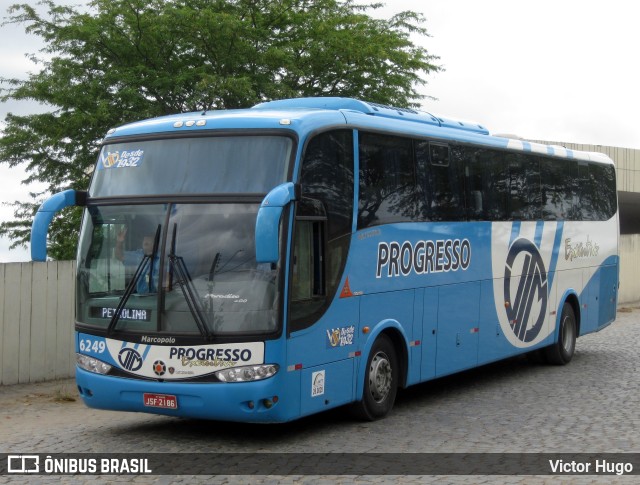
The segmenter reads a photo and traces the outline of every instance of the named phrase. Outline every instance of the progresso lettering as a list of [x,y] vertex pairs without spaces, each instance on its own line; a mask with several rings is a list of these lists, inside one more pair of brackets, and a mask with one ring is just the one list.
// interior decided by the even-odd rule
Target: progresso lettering
[[230,361],[238,362],[239,361],[245,362],[250,361],[252,354],[251,350],[247,349],[232,348],[215,348],[170,347],[169,359],[186,359],[191,360],[195,359],[203,361],[205,360]]
[[397,242],[379,242],[378,250],[376,278],[387,277],[407,276],[413,273],[420,275],[424,274],[464,270],[469,267],[471,260],[471,243],[466,239],[429,240],[419,241],[414,244],[408,241],[401,244]]

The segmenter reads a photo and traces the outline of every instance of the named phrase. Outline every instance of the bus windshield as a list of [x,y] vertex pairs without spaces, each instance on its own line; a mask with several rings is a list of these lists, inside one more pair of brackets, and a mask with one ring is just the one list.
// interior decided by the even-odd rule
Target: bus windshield
[[170,204],[151,205],[89,206],[85,218],[78,255],[77,309],[78,323],[119,332],[166,333],[208,337],[265,334],[277,331],[278,287],[278,272],[275,265],[255,263],[254,230],[258,204]]
[[172,138],[157,140],[129,141],[105,145],[101,150],[89,192],[89,197],[133,196],[167,194],[197,194],[266,193],[271,189],[287,180],[288,164],[292,151],[293,139],[283,136],[249,136],[211,136],[192,138]]

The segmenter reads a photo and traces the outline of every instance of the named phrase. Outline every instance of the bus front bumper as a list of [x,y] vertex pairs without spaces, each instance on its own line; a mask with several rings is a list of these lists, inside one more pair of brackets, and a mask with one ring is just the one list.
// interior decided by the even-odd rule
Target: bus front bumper
[[[149,413],[180,417],[247,422],[284,422],[299,416],[299,400],[289,398],[278,394],[277,389],[287,389],[291,386],[278,385],[279,375],[260,381],[233,383],[193,383],[170,381],[155,381],[124,378],[98,374],[76,367],[76,381],[79,392],[85,404],[89,407],[99,409]],[[160,407],[149,403],[145,404],[145,395],[170,396],[166,402],[175,404],[176,408]]]

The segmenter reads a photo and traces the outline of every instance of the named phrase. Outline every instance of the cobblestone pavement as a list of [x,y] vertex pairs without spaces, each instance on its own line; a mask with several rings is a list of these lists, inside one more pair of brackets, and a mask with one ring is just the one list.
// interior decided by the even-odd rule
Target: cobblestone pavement
[[[248,425],[192,420],[133,413],[117,413],[86,408],[78,397],[73,380],[0,387],[0,453],[46,453],[113,452],[132,453],[163,452],[167,453],[212,452],[395,453],[399,452],[622,453],[640,452],[640,354],[639,350],[640,305],[620,309],[615,323],[601,332],[580,338],[573,361],[566,367],[536,365],[521,357],[413,387],[400,392],[392,413],[385,419],[371,423],[356,422],[341,408],[283,425]],[[440,477],[418,476],[176,476],[30,477],[0,476],[0,483],[54,482],[71,483],[121,482],[170,484],[189,483],[323,484],[344,483],[576,483],[637,483],[637,477],[567,476],[476,476]]]

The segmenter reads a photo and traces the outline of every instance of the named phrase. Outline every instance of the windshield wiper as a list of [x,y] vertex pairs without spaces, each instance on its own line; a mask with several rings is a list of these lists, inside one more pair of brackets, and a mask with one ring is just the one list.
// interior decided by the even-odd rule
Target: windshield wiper
[[175,251],[176,241],[177,224],[174,224],[171,247],[171,251],[168,257],[169,258],[172,280],[175,274],[176,282],[179,286],[200,332],[207,340],[211,340],[212,336],[208,330],[207,325],[197,292],[193,286],[191,277],[182,257],[176,255]]
[[[171,255],[175,255],[176,236],[177,230],[177,224],[174,223],[172,235],[171,245],[170,252]],[[174,270],[171,264],[168,271],[169,272],[168,291],[173,291],[173,286]]]
[[149,283],[148,288],[151,293],[152,281],[152,272],[153,262],[156,257],[160,239],[161,225],[158,225],[156,230],[152,252],[150,255],[144,254],[134,274],[118,304],[114,314],[107,329],[107,335],[111,334],[117,325],[121,313],[134,290],[136,289],[138,281],[144,272],[146,263],[150,261]]
[[213,282],[213,281],[218,264],[221,256],[219,252],[217,252],[213,260],[211,267],[210,266],[209,277],[208,282]]

